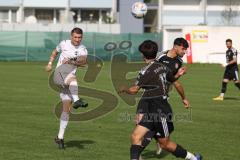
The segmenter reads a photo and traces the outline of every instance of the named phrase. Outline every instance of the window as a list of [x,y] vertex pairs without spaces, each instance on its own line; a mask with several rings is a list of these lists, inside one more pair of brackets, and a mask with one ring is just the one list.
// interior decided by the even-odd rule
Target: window
[[38,22],[42,23],[40,22],[45,23],[52,23],[53,21],[53,17],[54,15],[53,10],[40,9],[36,9],[35,11],[35,15],[38,21]]
[[80,23],[81,21],[80,15],[81,13],[80,14],[81,10],[78,10],[74,9],[70,11],[72,12],[72,14],[73,18],[72,16],[74,23]]
[[157,10],[148,10],[148,11],[145,17],[144,18],[144,24],[148,24],[157,25],[158,18],[157,20],[158,16],[158,14]]
[[[17,14],[16,16],[16,10],[12,10],[10,9],[8,10],[0,10],[0,22],[4,22],[8,23],[11,19],[11,22],[16,22],[16,18]],[[9,17],[10,16],[12,17]]]
[[8,22],[8,10],[0,10],[0,22]]
[[12,10],[12,15],[11,19],[12,17],[12,22],[17,22],[17,17],[16,10]]
[[157,25],[158,19],[157,10],[148,10],[148,11],[145,17],[144,18],[144,31],[147,32],[156,32],[157,30]]
[[70,11],[73,13],[73,21],[76,23],[87,22],[94,23],[98,23],[98,22],[100,18],[101,15],[102,17],[102,23],[110,23],[111,21],[110,14],[110,10],[83,10],[85,9],[81,10],[74,9]]
[[81,20],[84,21],[88,21],[92,23],[97,23],[99,19],[99,10],[81,10]]
[[111,23],[112,20],[110,16],[110,10],[106,11],[108,10],[103,10],[102,13],[102,19],[104,23]]
[[158,3],[158,0],[144,0],[144,4],[145,3],[148,5],[158,5],[159,1]]

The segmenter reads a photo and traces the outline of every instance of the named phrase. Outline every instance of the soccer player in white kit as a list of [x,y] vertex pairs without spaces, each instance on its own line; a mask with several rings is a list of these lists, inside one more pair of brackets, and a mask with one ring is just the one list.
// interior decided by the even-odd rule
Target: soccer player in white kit
[[48,63],[45,69],[48,72],[52,70],[52,62],[56,59],[58,52],[60,55],[56,68],[54,72],[54,83],[58,85],[62,86],[60,93],[60,97],[63,105],[63,107],[60,119],[60,126],[58,135],[55,139],[55,142],[59,145],[59,149],[64,149],[64,133],[68,123],[69,119],[70,108],[73,101],[73,107],[76,109],[80,107],[87,107],[88,103],[86,102],[78,96],[78,85],[76,77],[76,72],[78,67],[83,67],[87,62],[87,58],[88,52],[85,46],[80,43],[83,37],[83,33],[82,29],[78,28],[73,28],[71,32],[71,40],[64,40],[59,43],[57,47],[53,50]]

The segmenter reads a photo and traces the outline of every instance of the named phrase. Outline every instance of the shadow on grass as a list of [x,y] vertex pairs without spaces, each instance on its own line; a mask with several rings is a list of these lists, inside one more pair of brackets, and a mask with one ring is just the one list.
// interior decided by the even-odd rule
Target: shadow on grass
[[156,158],[161,159],[165,157],[170,153],[166,151],[161,151],[163,152],[159,155],[156,155],[156,151],[152,151],[146,150],[142,155],[143,159]]
[[84,149],[85,145],[87,145],[95,143],[95,141],[87,140],[79,140],[81,141],[77,140],[71,140],[73,141],[69,141],[65,142],[65,146],[68,148],[70,148],[74,147],[80,149]]
[[224,97],[224,100],[233,100],[240,101],[240,97]]

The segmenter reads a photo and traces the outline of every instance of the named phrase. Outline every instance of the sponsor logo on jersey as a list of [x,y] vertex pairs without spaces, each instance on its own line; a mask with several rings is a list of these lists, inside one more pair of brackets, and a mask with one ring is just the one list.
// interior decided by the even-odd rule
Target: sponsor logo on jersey
[[177,69],[179,68],[179,64],[177,62],[175,65],[176,70]]
[[169,61],[163,61],[163,63],[167,63],[168,65]]

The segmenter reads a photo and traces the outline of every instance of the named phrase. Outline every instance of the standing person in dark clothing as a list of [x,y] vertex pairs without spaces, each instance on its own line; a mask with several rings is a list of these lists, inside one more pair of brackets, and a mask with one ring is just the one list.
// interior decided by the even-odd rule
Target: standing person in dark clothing
[[[188,43],[184,38],[180,37],[174,40],[173,47],[172,49],[166,51],[160,52],[157,56],[156,60],[161,63],[162,63],[167,66],[170,71],[171,71],[173,75],[177,74],[178,70],[182,67],[182,64],[183,62],[181,58],[185,55],[186,52],[188,47],[189,47]],[[175,82],[171,83],[172,82],[167,82],[167,89],[169,93],[169,91],[172,85],[174,86],[180,96],[185,107],[185,108],[189,108],[190,104],[188,100],[185,95],[184,89],[180,82],[177,79]],[[142,145],[145,147],[150,143],[153,137],[157,140],[157,139],[160,135],[159,133],[150,131],[144,136],[143,142],[142,140]],[[160,145],[161,144],[157,143],[157,149],[156,154],[160,154],[162,150]],[[144,112],[144,109],[139,107],[137,113],[140,114]]]
[[227,83],[231,80],[233,80],[235,84],[235,85],[239,90],[240,88],[240,84],[238,72],[237,57],[238,52],[237,51],[233,46],[232,48],[232,41],[231,39],[227,39],[226,42],[227,51],[226,52],[226,63],[222,66],[225,67],[225,70],[222,82],[222,87],[220,95],[217,97],[213,98],[213,100],[219,101],[223,101],[224,99],[224,95],[227,89]]
[[179,69],[177,73],[174,76],[172,73],[166,66],[160,63],[155,60],[158,49],[157,45],[154,41],[146,40],[139,46],[139,50],[142,54],[145,62],[148,65],[142,69],[139,74],[137,80],[136,84],[128,89],[124,88],[119,91],[120,93],[135,94],[142,88],[144,92],[139,102],[138,107],[141,106],[145,109],[145,113],[143,113],[143,116],[133,131],[131,137],[132,144],[130,150],[130,160],[139,160],[140,155],[144,148],[142,145],[142,140],[144,136],[149,130],[157,132],[161,134],[161,138],[158,138],[159,143],[162,144],[163,148],[171,153],[177,157],[189,160],[201,160],[201,155],[194,155],[183,148],[181,146],[170,140],[169,136],[173,130],[172,116],[172,110],[167,100],[167,81],[172,82],[176,81],[179,77],[183,75],[186,71],[184,67]]
[[[184,56],[186,52],[188,47],[189,47],[188,43],[185,39],[180,37],[175,39],[173,44],[173,48],[167,51],[161,52],[160,53],[160,54],[156,59],[160,62],[166,65],[174,75],[175,75],[182,66],[183,60],[182,62],[182,57]],[[186,106],[184,107],[189,107],[189,102],[185,95],[183,87],[179,81],[178,80],[173,83],[173,84],[179,94],[181,96],[183,104]],[[168,84],[171,85],[173,85],[172,84]]]

